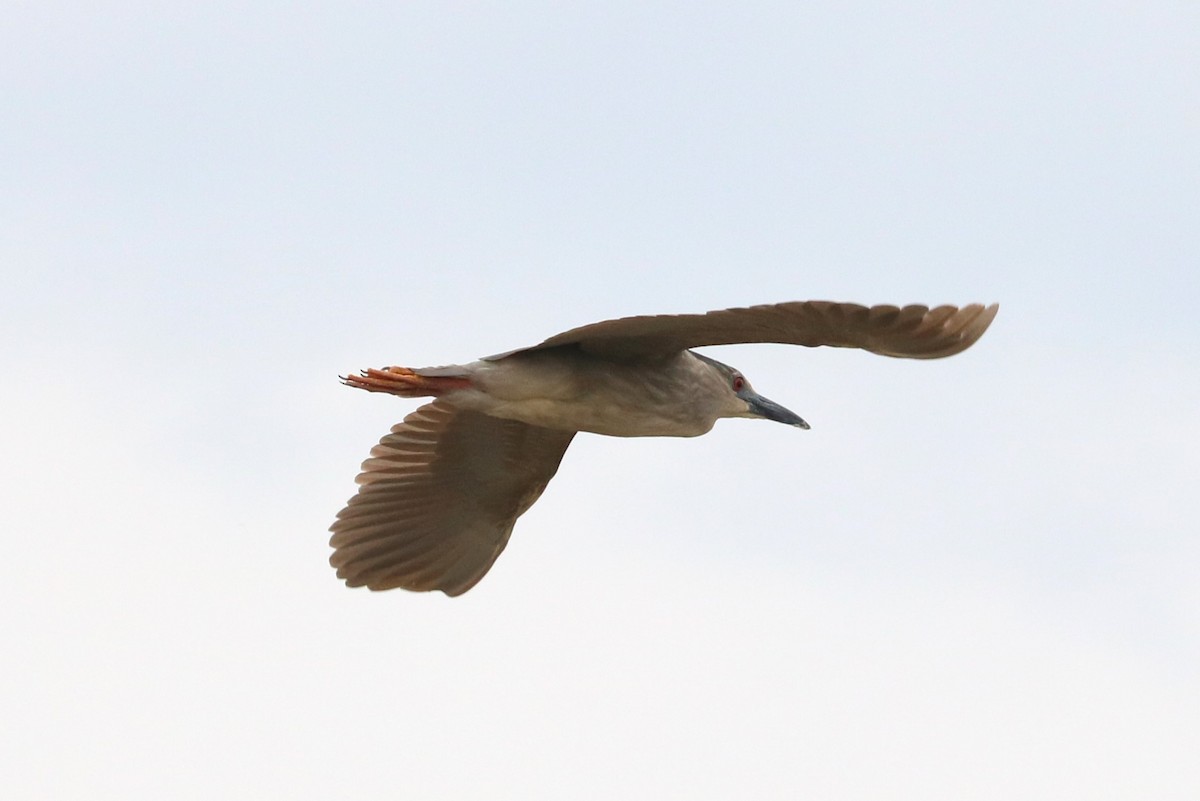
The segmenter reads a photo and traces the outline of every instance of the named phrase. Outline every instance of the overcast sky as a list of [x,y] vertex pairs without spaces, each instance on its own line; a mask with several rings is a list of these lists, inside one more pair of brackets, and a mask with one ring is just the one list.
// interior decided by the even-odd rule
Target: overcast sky
[[[1194,799],[1200,796],[1200,320],[1200,6],[1188,2],[1086,3],[58,3],[7,2],[0,31],[0,475],[3,796],[11,798],[214,799],[445,798]],[[336,374],[369,366],[465,362],[601,318],[807,299],[903,303],[1000,302],[1000,315],[978,346],[948,361],[906,362],[854,352],[759,345],[709,350],[814,425],[811,431],[733,419],[698,440],[577,438],[543,499],[524,517],[495,569],[463,598],[346,589],[328,566],[327,530],[371,445],[417,404],[340,387]]]

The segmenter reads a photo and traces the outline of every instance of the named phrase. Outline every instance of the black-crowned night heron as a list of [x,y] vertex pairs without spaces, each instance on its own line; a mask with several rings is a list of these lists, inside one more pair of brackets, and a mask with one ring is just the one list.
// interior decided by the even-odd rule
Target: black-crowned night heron
[[331,563],[348,585],[374,589],[440,590],[451,596],[466,592],[484,576],[506,545],[516,521],[541,495],[577,431],[614,436],[697,436],[708,432],[720,417],[764,418],[806,429],[810,426],[794,413],[758,394],[739,371],[689,348],[749,342],[860,348],[886,356],[928,359],[949,356],[968,348],[987,330],[998,306],[876,306],[810,301],[712,311],[706,314],[631,317],[590,324],[552,337],[537,345],[462,365],[415,369],[391,367],[342,378],[348,386],[410,398],[432,396],[435,400],[410,414],[373,448],[356,481],[362,486],[333,523]]

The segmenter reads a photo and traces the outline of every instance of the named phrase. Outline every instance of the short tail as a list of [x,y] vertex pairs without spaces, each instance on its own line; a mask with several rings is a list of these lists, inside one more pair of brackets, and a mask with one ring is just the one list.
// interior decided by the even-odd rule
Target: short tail
[[468,388],[472,385],[470,378],[463,376],[443,376],[423,375],[410,368],[392,366],[381,369],[370,368],[361,371],[359,375],[339,376],[345,385],[373,392],[382,392],[406,398],[413,398],[430,396],[437,397],[448,391]]

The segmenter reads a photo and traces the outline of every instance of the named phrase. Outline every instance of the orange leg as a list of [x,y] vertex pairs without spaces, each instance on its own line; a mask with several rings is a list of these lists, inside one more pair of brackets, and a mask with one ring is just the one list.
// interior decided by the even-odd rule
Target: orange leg
[[404,397],[438,396],[447,391],[471,387],[470,379],[462,377],[430,376],[419,375],[409,368],[391,366],[381,370],[369,368],[357,376],[339,376],[345,385],[373,392],[383,392]]

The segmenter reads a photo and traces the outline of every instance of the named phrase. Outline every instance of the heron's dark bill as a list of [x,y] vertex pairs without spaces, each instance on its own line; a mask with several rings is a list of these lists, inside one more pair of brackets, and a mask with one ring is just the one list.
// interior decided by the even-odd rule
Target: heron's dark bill
[[810,429],[810,425],[798,415],[786,408],[760,395],[755,395],[746,399],[753,413],[766,419],[781,423],[798,427],[802,429]]

